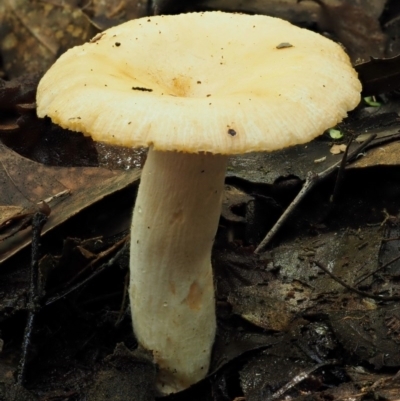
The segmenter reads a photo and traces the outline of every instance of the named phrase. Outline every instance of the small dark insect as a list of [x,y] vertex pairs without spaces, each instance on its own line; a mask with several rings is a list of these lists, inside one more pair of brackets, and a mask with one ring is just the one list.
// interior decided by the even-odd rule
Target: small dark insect
[[229,129],[228,132],[229,135],[234,136],[237,134],[235,130],[233,129]]
[[152,92],[153,90],[148,88],[140,87],[132,87],[132,90],[136,90],[148,92]]
[[122,44],[119,42],[115,42],[115,46],[118,47]]

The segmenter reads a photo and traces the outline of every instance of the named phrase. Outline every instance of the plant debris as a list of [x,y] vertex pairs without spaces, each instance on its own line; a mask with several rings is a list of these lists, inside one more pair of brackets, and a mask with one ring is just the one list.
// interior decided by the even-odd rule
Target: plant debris
[[[265,1],[213,0],[95,1],[84,4],[76,0],[48,1],[7,0],[0,5],[0,401],[84,401],[127,400],[152,401],[158,397],[154,386],[157,368],[149,355],[138,349],[132,330],[127,298],[129,253],[127,246],[132,204],[146,152],[96,144],[79,133],[68,132],[36,117],[35,93],[40,76],[59,55],[72,46],[89,40],[106,28],[146,14],[217,10],[273,15],[318,32],[340,42],[350,54],[363,85],[363,96],[369,96],[349,118],[311,143],[268,154],[250,154],[233,158],[229,163],[222,214],[212,257],[215,273],[218,328],[210,372],[206,378],[185,391],[166,397],[166,401],[190,401],[343,400],[398,400],[400,389],[400,360],[398,349],[400,326],[398,302],[400,298],[400,187],[398,178],[400,165],[400,5],[392,0],[276,0]],[[255,249],[307,183],[312,183],[287,220],[276,230],[265,248],[256,255]],[[275,43],[280,52],[290,51],[291,44],[281,38]],[[149,93],[152,89],[144,84],[131,89]],[[332,146],[340,148],[340,154],[331,154]],[[124,44],[116,41],[117,51],[123,51]]]

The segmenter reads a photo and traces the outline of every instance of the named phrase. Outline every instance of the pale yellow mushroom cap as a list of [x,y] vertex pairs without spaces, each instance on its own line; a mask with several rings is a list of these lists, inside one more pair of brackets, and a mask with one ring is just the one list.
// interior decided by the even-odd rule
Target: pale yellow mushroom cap
[[71,49],[61,56],[45,75],[39,85],[37,95],[37,112],[40,117],[49,116],[55,124],[93,136],[94,140],[133,147],[152,146],[157,150],[172,150],[197,153],[202,151],[224,154],[235,154],[256,151],[269,151],[309,141],[343,119],[360,101],[361,85],[347,55],[339,45],[318,34],[297,27],[277,18],[218,12],[206,12],[136,19],[107,30],[89,43]]

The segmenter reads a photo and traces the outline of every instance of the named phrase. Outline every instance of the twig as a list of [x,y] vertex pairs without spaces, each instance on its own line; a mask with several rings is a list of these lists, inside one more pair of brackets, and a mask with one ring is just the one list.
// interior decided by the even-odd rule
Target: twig
[[[388,238],[384,238],[380,241],[384,242],[399,241],[400,239],[399,235],[398,237]],[[378,225],[380,225],[379,223]]]
[[[98,268],[89,276],[75,285],[62,292],[59,293],[46,300],[45,304],[46,306],[52,304],[57,301],[65,297],[71,293],[78,289],[87,283],[101,273],[110,267],[113,266],[123,253],[127,245],[129,236],[127,236],[122,240],[116,243],[111,249],[115,251],[115,249],[123,245],[123,246],[113,257],[103,264]],[[110,252],[107,253],[109,256]],[[103,251],[102,255],[105,253]],[[106,252],[110,250],[104,251]]]
[[343,179],[345,169],[348,159],[348,155],[349,149],[354,139],[354,135],[351,135],[351,137],[347,145],[340,164],[339,167],[334,188],[333,193],[330,199],[330,201],[332,204],[336,202]]
[[40,211],[34,214],[32,221],[32,243],[30,275],[30,280],[29,297],[27,305],[28,311],[29,311],[22,344],[21,356],[18,367],[17,380],[17,385],[22,385],[24,381],[27,361],[28,352],[36,314],[39,307],[38,278],[38,269],[40,238],[42,229],[47,220],[48,216]]
[[356,285],[358,285],[362,282],[366,280],[366,279],[380,271],[384,270],[386,267],[400,259],[400,255],[398,255],[398,256],[392,259],[391,260],[380,267],[367,275],[363,277],[358,281],[357,280]]
[[111,254],[115,252],[125,244],[129,236],[130,235],[128,235],[114,244],[109,248],[104,251],[97,254],[95,259],[92,260],[83,268],[72,278],[66,283],[65,282],[65,287],[67,287],[73,284],[80,277],[89,270],[94,268],[94,266],[111,255]]
[[347,289],[358,294],[358,295],[373,299],[375,299],[381,301],[398,301],[400,300],[400,296],[388,296],[390,297],[381,296],[362,291],[359,290],[349,285],[342,280],[331,272],[329,270],[325,265],[318,261],[314,260],[313,263],[326,273],[333,279]]
[[[324,179],[336,170],[338,166],[343,162],[339,161],[320,173],[308,172],[304,185],[298,194],[265,237],[254,251],[257,254],[269,243],[276,233],[287,219],[300,202],[311,189],[317,183]],[[346,162],[349,162],[355,158],[376,136],[376,134],[372,134],[369,138],[349,155]]]
[[309,172],[307,175],[306,180],[302,188],[298,194],[278,220],[255,250],[254,252],[257,254],[268,244],[275,235],[289,216],[304,197],[315,184],[317,182],[320,180],[319,176],[315,173]]

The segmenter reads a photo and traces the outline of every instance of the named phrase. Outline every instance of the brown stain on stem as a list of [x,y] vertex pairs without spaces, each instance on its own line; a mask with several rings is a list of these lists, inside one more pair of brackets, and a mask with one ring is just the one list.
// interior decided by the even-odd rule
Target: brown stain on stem
[[187,304],[191,310],[200,310],[202,305],[202,299],[203,293],[197,281],[194,281],[191,285],[189,291],[189,292],[185,300]]
[[175,295],[176,293],[176,289],[175,282],[171,281],[169,281],[169,287],[172,294]]

